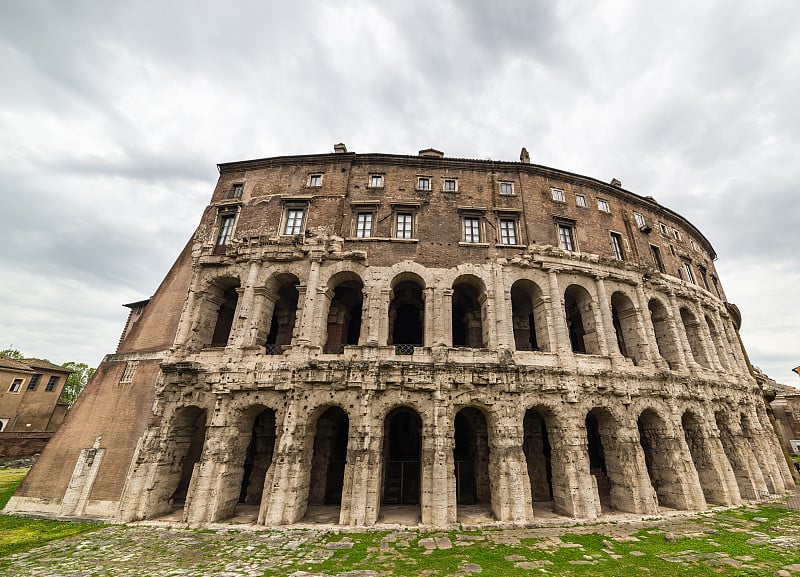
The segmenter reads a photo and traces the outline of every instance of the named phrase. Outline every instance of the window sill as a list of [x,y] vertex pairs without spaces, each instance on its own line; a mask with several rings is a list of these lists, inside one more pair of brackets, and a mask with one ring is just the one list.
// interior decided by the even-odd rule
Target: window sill
[[458,246],[469,247],[488,248],[490,246],[489,243],[483,243],[485,242],[478,243],[476,243],[461,241],[457,244],[460,245]]
[[495,246],[498,248],[503,248],[522,249],[527,248],[528,245],[522,244],[507,244],[497,243]]
[[415,238],[411,239],[403,239],[392,237],[349,237],[344,240],[347,242],[390,242],[413,243],[418,243],[420,240]]

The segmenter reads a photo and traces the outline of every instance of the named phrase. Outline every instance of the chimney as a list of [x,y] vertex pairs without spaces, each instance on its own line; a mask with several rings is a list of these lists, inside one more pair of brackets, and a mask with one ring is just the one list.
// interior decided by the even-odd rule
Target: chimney
[[611,182],[609,183],[613,186],[617,187],[621,187],[622,185],[621,181],[615,178],[612,178]]
[[334,145],[334,152],[337,154],[342,154],[347,153],[347,149],[345,144],[343,143],[339,143]]
[[522,147],[520,155],[520,162],[530,164],[530,156],[526,148]]
[[440,158],[444,157],[444,152],[440,151],[433,148],[427,148],[429,149],[420,150],[418,153],[419,156],[426,157],[431,157]]

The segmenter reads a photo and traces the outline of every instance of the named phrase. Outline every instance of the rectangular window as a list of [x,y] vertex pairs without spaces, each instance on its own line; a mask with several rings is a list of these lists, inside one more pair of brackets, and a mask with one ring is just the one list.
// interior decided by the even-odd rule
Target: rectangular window
[[360,212],[357,214],[356,231],[356,238],[368,238],[372,236],[373,214],[372,212]]
[[301,208],[289,208],[286,212],[286,219],[284,231],[284,235],[295,235],[300,234],[302,230],[302,226],[305,210]]
[[61,377],[55,376],[51,376],[48,381],[47,385],[45,387],[45,391],[50,392],[54,391],[58,382],[60,378]]
[[231,237],[235,220],[235,215],[229,214],[220,216],[220,226],[216,244],[218,246],[225,246]]
[[429,177],[418,177],[417,190],[426,191],[431,191],[431,181]]
[[384,175],[375,174],[370,176],[370,188],[382,188],[384,185]]
[[581,207],[587,207],[588,205],[585,195],[577,194],[575,196],[575,200],[576,206]]
[[42,376],[41,374],[35,374],[31,376],[31,377],[27,387],[27,390],[32,391],[36,389],[40,380]]
[[125,368],[122,375],[120,379],[120,383],[132,383],[139,361],[133,361],[127,361]]
[[681,241],[682,239],[681,233],[676,229],[673,229],[672,232],[673,236],[676,240]]
[[457,192],[457,183],[456,179],[444,179],[443,184],[443,190],[447,192]]
[[607,201],[603,199],[598,199],[597,201],[598,205],[598,209],[603,212],[610,213],[610,207],[608,201]]
[[638,213],[639,212],[634,212],[635,221],[638,228],[642,228],[646,226],[646,222],[645,219],[642,214]]
[[322,175],[320,174],[311,174],[310,176],[309,174],[308,185],[310,187],[321,187],[322,183]]
[[477,217],[463,217],[463,236],[464,242],[471,243],[481,243],[480,228],[480,219]]
[[233,185],[231,190],[229,193],[229,198],[241,198],[243,191],[243,183],[237,183]]
[[409,239],[413,238],[413,214],[411,213],[402,212],[396,214],[396,238],[405,239]]
[[659,247],[654,245],[650,245],[651,252],[653,257],[654,263],[656,267],[662,274],[665,270],[660,251]]
[[552,199],[557,202],[565,202],[565,198],[564,191],[561,189],[555,188],[551,188]]
[[690,238],[690,246],[692,250],[697,251],[698,251],[697,245],[696,244],[693,239]]
[[501,244],[508,245],[517,245],[516,220],[514,219],[500,219],[500,228]]
[[658,224],[661,233],[666,236],[669,236],[669,229],[663,222],[659,222]]
[[17,379],[13,379],[12,383],[8,391],[8,392],[13,393],[18,393],[20,389],[23,382],[23,378],[15,378]]
[[691,262],[684,260],[683,263],[683,268],[685,272],[688,281],[692,283],[692,284],[696,284],[695,278],[691,266]]
[[616,259],[620,261],[624,261],[624,257],[622,237],[619,233],[611,232],[610,234],[612,246],[614,253]]
[[564,250],[569,251],[575,251],[574,230],[574,226],[561,223],[558,226],[560,247]]
[[500,182],[499,187],[500,185],[500,195],[513,195],[514,193],[513,182]]

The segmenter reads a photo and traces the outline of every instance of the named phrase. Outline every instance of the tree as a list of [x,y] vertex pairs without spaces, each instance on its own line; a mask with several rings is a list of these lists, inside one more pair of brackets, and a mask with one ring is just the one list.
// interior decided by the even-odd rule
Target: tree
[[86,363],[66,362],[61,365],[73,372],[68,377],[58,402],[64,403],[71,407],[82,391],[95,371],[95,368],[90,368]]
[[9,347],[0,351],[0,356],[3,356],[14,359],[23,359],[24,355],[17,349],[13,348],[13,345],[9,345]]

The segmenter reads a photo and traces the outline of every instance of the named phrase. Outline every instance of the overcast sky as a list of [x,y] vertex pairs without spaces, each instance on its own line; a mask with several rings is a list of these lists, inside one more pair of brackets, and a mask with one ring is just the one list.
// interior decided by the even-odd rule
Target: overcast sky
[[800,202],[800,1],[641,1],[395,2],[232,2],[0,0],[0,210],[3,242],[0,248],[0,348],[12,345],[29,355],[96,365],[105,353],[114,352],[127,312],[121,304],[150,297],[194,229],[215,185],[216,163],[280,155],[332,152],[333,143],[344,141],[350,151],[410,154],[432,146],[451,156],[516,161],[522,146],[529,148],[533,162],[606,180],[618,177],[626,189],[654,198],[690,219],[715,246],[722,285],[743,313],[743,339],[753,362],[781,383],[800,385],[791,368],[800,365]]

